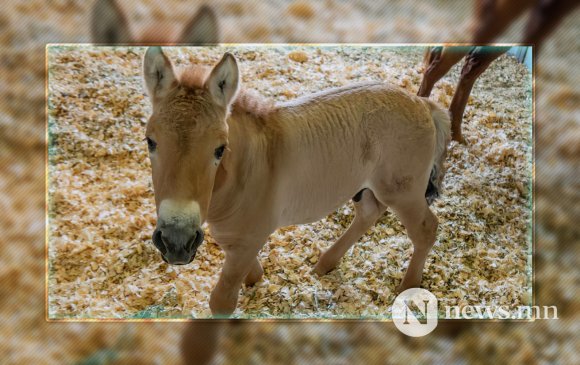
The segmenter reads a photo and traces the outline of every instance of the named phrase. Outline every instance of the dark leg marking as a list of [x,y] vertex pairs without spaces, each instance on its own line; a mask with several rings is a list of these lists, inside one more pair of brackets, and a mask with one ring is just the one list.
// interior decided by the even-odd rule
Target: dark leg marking
[[439,191],[437,187],[434,182],[436,178],[436,170],[434,167],[431,172],[431,173],[425,195],[426,200],[429,206],[430,205],[439,197]]

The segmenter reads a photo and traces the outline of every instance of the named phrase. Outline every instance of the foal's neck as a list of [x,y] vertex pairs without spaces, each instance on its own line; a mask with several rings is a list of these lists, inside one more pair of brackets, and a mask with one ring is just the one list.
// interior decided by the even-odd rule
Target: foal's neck
[[254,95],[242,91],[233,105],[228,121],[229,130],[228,135],[228,152],[224,157],[217,173],[208,216],[208,222],[213,223],[225,220],[244,209],[244,199],[254,198],[267,193],[275,166],[276,148],[281,146],[281,132],[275,116],[276,110],[272,104]]

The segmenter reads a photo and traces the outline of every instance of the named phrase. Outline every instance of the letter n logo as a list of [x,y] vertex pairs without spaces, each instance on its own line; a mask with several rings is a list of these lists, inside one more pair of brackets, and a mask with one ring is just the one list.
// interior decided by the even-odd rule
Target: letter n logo
[[422,300],[423,308],[419,309],[415,302],[408,300],[404,300],[405,305],[405,319],[404,324],[409,324],[408,317],[408,312],[411,311],[413,316],[422,324],[427,324],[427,313],[429,300]]
[[413,288],[405,291],[398,295],[392,307],[392,319],[398,329],[405,334],[410,336],[417,337],[423,336],[433,331],[437,325],[438,315],[437,298],[427,290],[419,288]]

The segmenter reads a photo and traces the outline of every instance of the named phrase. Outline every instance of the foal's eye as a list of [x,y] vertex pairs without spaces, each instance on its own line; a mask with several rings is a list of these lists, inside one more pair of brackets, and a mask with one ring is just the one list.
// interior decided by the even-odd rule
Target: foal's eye
[[215,158],[219,160],[220,159],[223,157],[223,154],[226,146],[224,145],[219,146],[221,147],[216,148],[214,154]]
[[146,139],[148,146],[149,151],[152,152],[154,151],[157,145],[157,143],[148,137],[146,137]]

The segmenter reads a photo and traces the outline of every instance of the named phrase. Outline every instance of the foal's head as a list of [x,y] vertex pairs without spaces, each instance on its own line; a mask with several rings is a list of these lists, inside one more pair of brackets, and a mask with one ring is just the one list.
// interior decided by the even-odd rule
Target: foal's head
[[175,76],[172,64],[159,47],[150,47],[145,54],[143,69],[145,83],[152,102],[152,114],[147,124],[146,135],[152,168],[152,174],[158,220],[153,236],[153,242],[160,251],[165,261],[172,264],[186,264],[192,261],[198,247],[203,242],[203,232],[201,226],[207,215],[217,170],[223,156],[227,153],[228,133],[227,116],[238,89],[239,76],[237,63],[233,55],[226,53],[216,66],[206,75],[195,77],[195,70],[189,70],[180,77]]

